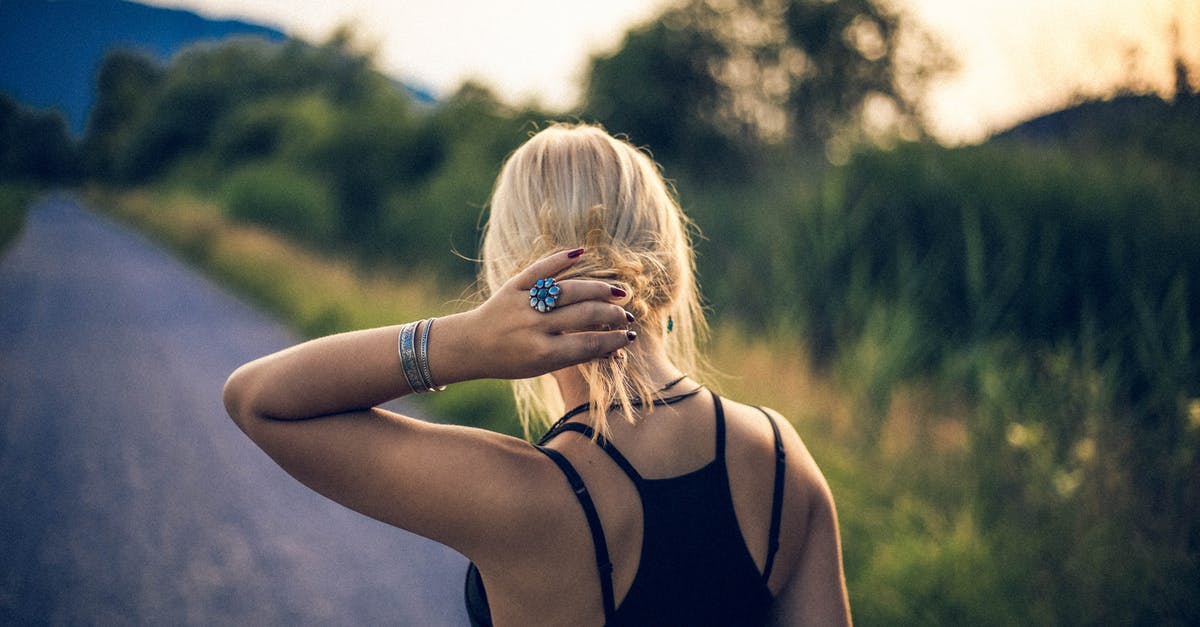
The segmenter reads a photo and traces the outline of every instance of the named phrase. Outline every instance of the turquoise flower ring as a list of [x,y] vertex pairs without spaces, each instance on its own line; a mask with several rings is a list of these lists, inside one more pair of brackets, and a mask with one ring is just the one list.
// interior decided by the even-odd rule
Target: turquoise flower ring
[[530,290],[530,307],[541,313],[547,313],[553,310],[561,299],[561,286],[557,284],[554,278],[549,277],[547,278],[539,279],[536,283]]

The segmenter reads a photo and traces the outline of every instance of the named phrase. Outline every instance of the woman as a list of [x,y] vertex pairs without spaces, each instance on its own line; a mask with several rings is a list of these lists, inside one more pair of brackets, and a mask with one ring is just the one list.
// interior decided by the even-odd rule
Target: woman
[[[846,624],[849,620],[835,511],[827,484],[792,426],[778,414],[719,398],[686,373],[696,373],[696,337],[704,329],[686,220],[649,157],[595,127],[555,125],[535,135],[508,159],[494,189],[482,251],[487,300],[474,309],[446,317],[319,338],[246,364],[233,373],[225,387],[225,406],[238,425],[283,468],[312,489],[361,513],[449,545],[471,559],[465,591],[472,623],[504,625],[655,625]],[[538,445],[474,428],[430,424],[373,407],[390,399],[477,378],[513,379],[523,424],[561,416]]]

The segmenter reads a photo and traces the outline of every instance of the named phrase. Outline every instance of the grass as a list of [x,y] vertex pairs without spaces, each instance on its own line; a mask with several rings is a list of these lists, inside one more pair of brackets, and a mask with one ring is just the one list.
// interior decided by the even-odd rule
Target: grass
[[4,254],[7,249],[17,238],[23,228],[28,207],[36,197],[37,193],[36,189],[27,185],[8,183],[2,183],[0,187],[0,255]]

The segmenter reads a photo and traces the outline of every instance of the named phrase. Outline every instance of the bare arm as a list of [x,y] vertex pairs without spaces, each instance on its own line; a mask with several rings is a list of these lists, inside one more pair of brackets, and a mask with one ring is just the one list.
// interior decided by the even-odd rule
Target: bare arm
[[784,436],[788,467],[787,483],[794,487],[791,493],[796,496],[795,514],[802,520],[798,555],[787,579],[777,595],[772,611],[772,625],[788,625],[848,626],[852,622],[844,574],[836,509],[832,493],[822,473],[793,426],[777,413],[772,412]]
[[842,566],[841,550],[836,513],[832,496],[826,488],[823,497],[812,502],[807,536],[802,557],[795,572],[779,595],[773,611],[775,625],[821,625],[838,626],[851,624],[848,596]]
[[[429,424],[371,407],[411,391],[402,372],[396,346],[398,326],[340,334],[307,342],[246,364],[234,372],[226,383],[224,397],[228,413],[246,434],[289,473],[318,492],[366,515],[441,541],[469,554],[482,544],[483,529],[521,528],[514,516],[529,515],[524,502],[537,482],[559,480],[553,468],[529,445],[516,439],[472,428]],[[538,277],[559,273],[576,261],[565,252],[545,258],[517,276],[477,309],[437,320],[430,335],[429,362],[435,382],[445,384],[482,377],[510,378],[529,377],[607,354],[633,340],[624,330],[628,318],[608,285],[593,281],[571,281],[564,286],[564,304],[549,314],[539,314],[528,307],[528,286]],[[621,329],[616,331],[590,331],[602,327]]]

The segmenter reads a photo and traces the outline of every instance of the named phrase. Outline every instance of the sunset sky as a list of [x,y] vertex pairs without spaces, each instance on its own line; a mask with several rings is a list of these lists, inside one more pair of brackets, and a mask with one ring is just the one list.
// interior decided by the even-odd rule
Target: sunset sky
[[[935,86],[930,96],[930,124],[935,135],[949,143],[972,142],[1030,116],[1060,108],[1075,96],[1106,95],[1118,84],[1168,94],[1173,84],[1172,61],[1177,48],[1194,69],[1192,85],[1200,86],[1200,0],[894,0],[941,40],[959,61],[959,71]],[[306,39],[321,40],[342,22],[355,25],[365,41],[377,46],[380,69],[446,95],[467,78],[479,78],[511,102],[534,99],[551,108],[567,108],[576,101],[588,56],[613,50],[628,27],[655,16],[667,2],[663,0],[529,0],[455,0],[386,2],[373,0],[149,0],[150,4],[187,8],[211,17],[235,17],[267,23]],[[1178,49],[1171,39],[1172,23],[1179,26]]]

